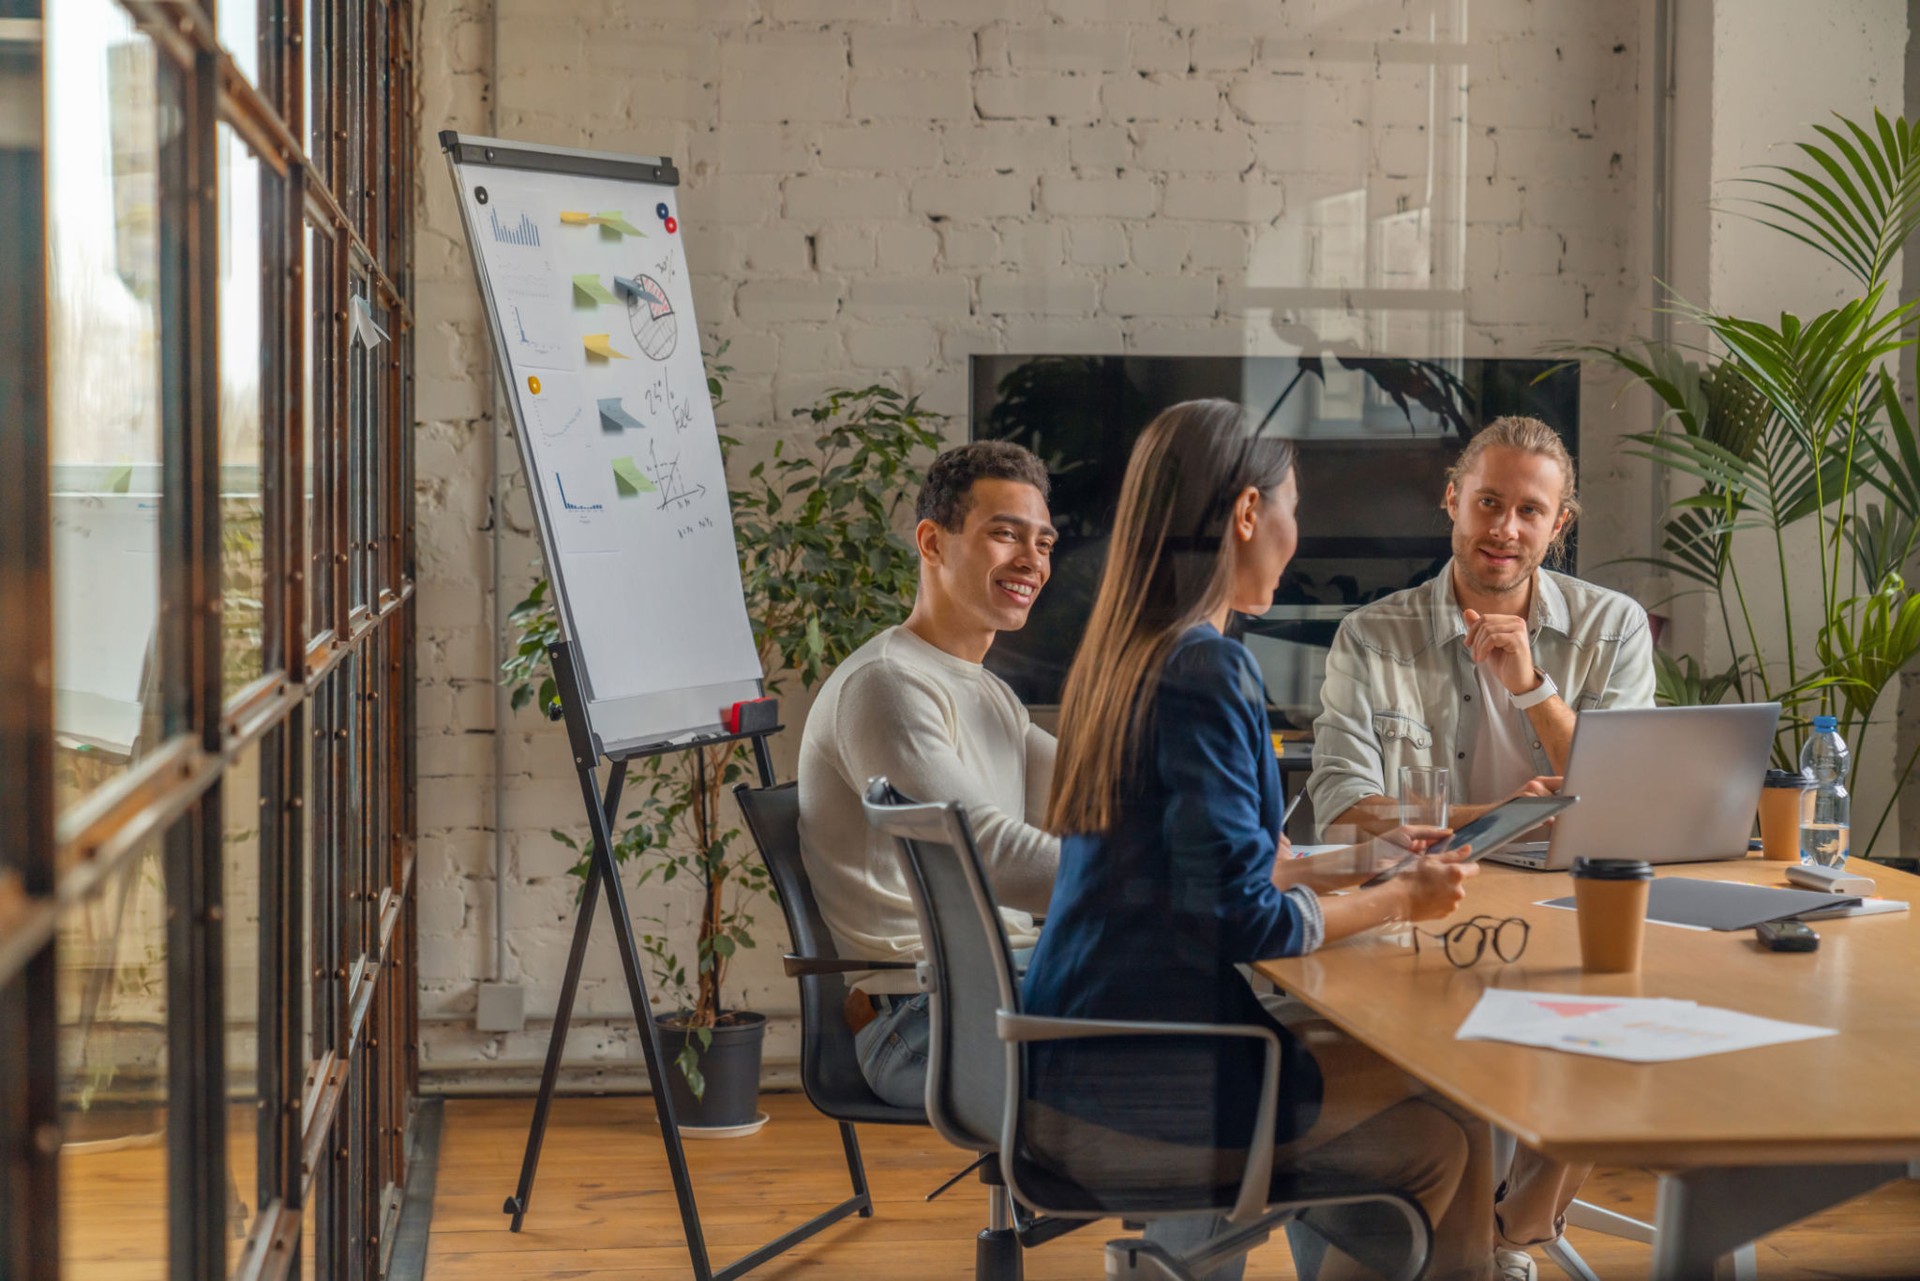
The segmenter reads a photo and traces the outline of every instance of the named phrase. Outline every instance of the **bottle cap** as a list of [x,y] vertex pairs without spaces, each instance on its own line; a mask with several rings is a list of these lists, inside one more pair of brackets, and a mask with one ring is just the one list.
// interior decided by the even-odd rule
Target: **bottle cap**
[[1802,771],[1791,771],[1775,769],[1768,769],[1766,773],[1763,786],[1767,788],[1804,789],[1813,785],[1813,781],[1809,775]]
[[1617,881],[1653,880],[1651,864],[1643,860],[1576,858],[1571,869],[1571,875],[1576,878]]
[[1815,732],[1833,732],[1837,730],[1838,721],[1836,716],[1828,715],[1816,715],[1813,719],[1812,724]]

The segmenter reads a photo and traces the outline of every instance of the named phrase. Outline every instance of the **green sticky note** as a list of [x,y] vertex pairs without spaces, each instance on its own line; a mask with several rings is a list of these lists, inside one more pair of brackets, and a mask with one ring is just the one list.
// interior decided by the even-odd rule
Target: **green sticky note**
[[117,494],[126,494],[130,492],[130,485],[132,470],[131,465],[124,464],[115,468],[106,479],[104,487],[106,492]]
[[657,492],[657,487],[637,466],[631,457],[621,457],[613,460],[611,464],[615,479],[617,491],[624,495],[634,495]]
[[629,222],[621,211],[605,211],[595,215],[595,219],[604,227],[624,235],[641,236],[646,234]]
[[572,284],[575,292],[591,302],[612,304],[617,302],[616,298],[600,281],[597,275],[591,274],[573,275]]

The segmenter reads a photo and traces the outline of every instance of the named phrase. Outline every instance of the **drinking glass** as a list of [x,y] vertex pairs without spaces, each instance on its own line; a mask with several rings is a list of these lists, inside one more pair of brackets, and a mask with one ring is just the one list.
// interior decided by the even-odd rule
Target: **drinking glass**
[[1403,824],[1446,828],[1448,824],[1450,792],[1449,769],[1442,767],[1401,766],[1399,772],[1399,799],[1400,819]]

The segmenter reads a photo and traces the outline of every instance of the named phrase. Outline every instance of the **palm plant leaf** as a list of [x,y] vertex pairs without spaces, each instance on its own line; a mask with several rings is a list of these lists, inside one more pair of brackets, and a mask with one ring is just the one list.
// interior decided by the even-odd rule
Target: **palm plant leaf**
[[1756,219],[1810,246],[1840,264],[1869,289],[1884,280],[1895,254],[1920,224],[1920,134],[1903,119],[1891,120],[1876,110],[1873,131],[1855,121],[1837,116],[1841,128],[1815,126],[1825,145],[1805,141],[1796,145],[1811,166],[1766,166],[1769,176],[1740,179],[1767,194],[1750,202],[1763,211]]
[[1765,486],[1766,473],[1754,460],[1743,457],[1710,440],[1701,437],[1665,432],[1631,434],[1626,438],[1631,447],[1625,450],[1628,456],[1641,457],[1691,475],[1706,485],[1740,496]]
[[1898,574],[1889,574],[1877,592],[1845,603],[1821,630],[1817,644],[1825,675],[1842,693],[1854,716],[1868,718],[1886,685],[1920,653],[1920,597],[1909,593]]
[[1560,349],[1570,354],[1594,357],[1615,364],[1653,391],[1666,407],[1667,415],[1688,435],[1704,435],[1711,412],[1711,404],[1700,367],[1687,359],[1682,351],[1671,344],[1642,340],[1637,351],[1626,347],[1615,348],[1599,345],[1571,344]]
[[1738,657],[1724,673],[1707,673],[1690,654],[1677,657],[1655,650],[1655,695],[1657,704],[1663,706],[1696,706],[1717,704],[1723,701],[1727,693],[1738,688],[1744,676],[1746,659]]
[[1865,582],[1871,590],[1877,591],[1891,578],[1896,578],[1912,550],[1916,534],[1916,522],[1910,514],[1897,511],[1890,513],[1880,504],[1875,503],[1846,525],[1846,534]]
[[1886,421],[1884,441],[1877,433],[1867,436],[1867,445],[1878,466],[1863,468],[1867,482],[1884,495],[1898,513],[1920,521],[1920,435],[1901,401],[1897,384],[1891,373],[1883,369],[1880,373],[1878,406]]
[[1743,526],[1742,522],[1726,519],[1720,511],[1703,509],[1684,510],[1666,522],[1663,532],[1663,547],[1667,551],[1675,569],[1686,576],[1716,587],[1725,575],[1731,547],[1730,536],[1734,530]]

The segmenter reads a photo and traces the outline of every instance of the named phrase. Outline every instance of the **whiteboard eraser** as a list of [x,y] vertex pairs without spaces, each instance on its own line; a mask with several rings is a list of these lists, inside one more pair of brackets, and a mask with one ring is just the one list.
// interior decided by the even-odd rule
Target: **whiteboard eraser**
[[728,732],[735,734],[746,734],[769,731],[777,727],[778,721],[778,701],[772,698],[760,698],[735,703],[724,713],[723,722]]

